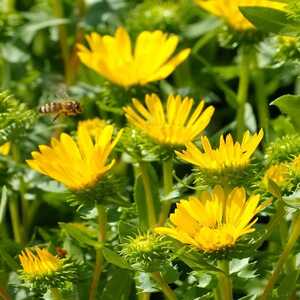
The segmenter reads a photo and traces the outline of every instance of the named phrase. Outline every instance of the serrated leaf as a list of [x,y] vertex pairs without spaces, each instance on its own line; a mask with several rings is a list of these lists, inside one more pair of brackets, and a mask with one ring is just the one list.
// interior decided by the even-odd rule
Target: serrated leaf
[[96,230],[87,227],[83,224],[79,223],[59,223],[59,225],[69,236],[73,238],[79,242],[81,246],[91,246],[96,248],[100,248],[103,247],[102,243],[98,242],[96,239],[97,234]]
[[282,112],[286,114],[290,117],[292,122],[296,129],[300,130],[300,117],[299,119],[300,113],[300,96],[294,95],[288,95],[290,94],[279,97],[270,104],[272,105],[276,105],[281,111]]
[[131,269],[129,265],[127,263],[120,255],[113,251],[107,248],[103,248],[103,250],[102,250],[104,258],[110,263],[115,265],[123,269]]

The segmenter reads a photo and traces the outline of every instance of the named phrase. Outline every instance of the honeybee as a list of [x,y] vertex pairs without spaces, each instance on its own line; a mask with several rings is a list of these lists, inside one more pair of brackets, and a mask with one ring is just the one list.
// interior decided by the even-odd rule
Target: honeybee
[[55,116],[53,120],[56,120],[59,116],[63,115],[68,116],[73,116],[82,113],[82,108],[79,102],[72,100],[63,100],[61,101],[50,102],[41,106],[38,111],[42,114],[55,114]]

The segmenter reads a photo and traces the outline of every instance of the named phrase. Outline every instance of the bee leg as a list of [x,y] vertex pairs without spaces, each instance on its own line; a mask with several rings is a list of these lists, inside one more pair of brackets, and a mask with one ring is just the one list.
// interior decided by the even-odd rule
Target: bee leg
[[60,113],[59,113],[55,115],[53,119],[53,122],[57,121],[56,120],[56,118],[57,120],[60,115]]

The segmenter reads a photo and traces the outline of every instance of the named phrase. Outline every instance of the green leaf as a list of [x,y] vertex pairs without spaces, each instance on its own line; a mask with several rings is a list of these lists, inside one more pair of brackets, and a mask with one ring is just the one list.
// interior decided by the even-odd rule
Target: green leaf
[[278,289],[278,299],[282,300],[286,300],[291,299],[292,295],[296,288],[297,281],[299,276],[299,270],[294,270],[290,272],[287,272],[280,283],[280,285]]
[[128,300],[130,299],[129,295],[130,293],[131,287],[133,284],[131,274],[132,273],[127,270],[117,268],[113,268],[108,274],[107,278],[106,283],[102,289],[99,289],[102,291],[97,299],[106,300]]
[[3,260],[12,270],[16,270],[20,268],[19,267],[15,260],[13,258],[6,250],[2,245],[0,248],[0,254],[1,260]]
[[274,33],[278,33],[286,31],[287,25],[295,25],[293,21],[289,17],[288,13],[283,11],[265,7],[260,7],[254,6],[252,7],[240,7],[240,10],[245,17],[258,29],[264,32]]
[[299,119],[300,113],[300,96],[292,95],[288,94],[280,97],[275,100],[270,104],[272,105],[276,105],[282,112],[286,114],[290,117],[292,122],[296,129],[300,130],[300,117]]
[[126,260],[121,257],[120,255],[113,251],[107,248],[103,248],[103,255],[107,262],[108,261],[110,263],[115,265],[123,269],[131,269],[129,265],[127,264]]
[[7,190],[6,186],[3,186],[2,189],[1,197],[0,210],[0,224],[2,224],[3,219],[4,221],[5,214],[7,203]]
[[87,227],[83,224],[79,223],[59,223],[59,225],[69,236],[73,238],[79,242],[81,246],[91,246],[96,248],[100,248],[103,246],[102,243],[98,242],[96,239],[97,234],[96,230]]
[[[141,174],[139,174],[136,179],[134,187],[134,199],[136,203],[138,212],[140,226],[144,229],[148,229],[148,218],[147,207],[146,194],[144,188],[144,184],[143,179]],[[152,197],[156,214],[157,218],[158,217],[160,209],[159,187],[159,183],[157,175],[154,169],[150,163],[143,163],[147,175],[150,183],[150,189],[152,193]]]

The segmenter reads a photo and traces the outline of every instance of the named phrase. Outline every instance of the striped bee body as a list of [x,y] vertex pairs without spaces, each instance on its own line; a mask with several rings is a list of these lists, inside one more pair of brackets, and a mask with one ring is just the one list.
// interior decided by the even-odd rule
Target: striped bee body
[[79,102],[72,100],[62,100],[64,101],[50,102],[45,104],[39,108],[39,113],[44,114],[56,114],[55,119],[61,115],[69,116],[73,116],[81,113],[82,112],[82,108]]

